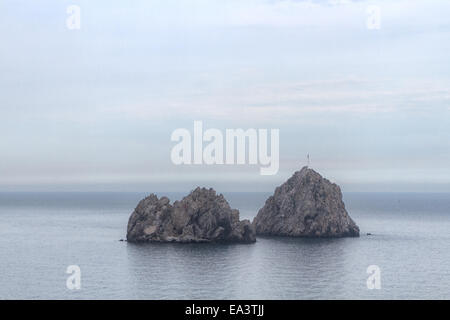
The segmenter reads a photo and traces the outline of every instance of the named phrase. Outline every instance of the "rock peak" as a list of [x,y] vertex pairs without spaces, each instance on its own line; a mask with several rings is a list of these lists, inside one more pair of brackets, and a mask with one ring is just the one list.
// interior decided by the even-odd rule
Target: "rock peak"
[[320,174],[313,169],[307,166],[305,166],[301,168],[301,170],[294,172],[293,176],[298,175],[304,176],[305,175],[317,175],[321,176]]
[[296,171],[287,181],[277,188],[272,196],[268,198],[264,206],[258,213],[253,222],[257,234],[268,235],[276,235],[306,237],[332,237],[359,236],[359,229],[347,212],[344,204],[342,200],[342,194],[339,186],[322,177],[319,173],[305,166],[300,171]]
[[303,166],[300,171],[296,171],[299,172],[306,171],[310,170],[313,171],[315,170],[311,169],[307,166]]
[[213,198],[217,196],[221,196],[222,195],[217,195],[215,190],[212,188],[197,187],[197,188],[190,192],[189,196],[194,197],[204,197]]

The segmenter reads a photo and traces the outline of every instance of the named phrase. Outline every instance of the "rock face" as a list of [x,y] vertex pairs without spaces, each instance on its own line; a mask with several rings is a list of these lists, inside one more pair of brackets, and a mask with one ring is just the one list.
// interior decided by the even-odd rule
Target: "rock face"
[[249,220],[239,221],[239,211],[231,208],[223,195],[217,195],[213,189],[197,188],[180,201],[175,201],[172,206],[167,196],[159,198],[153,194],[141,200],[129,219],[127,231],[127,240],[131,242],[180,242],[184,243],[199,242],[231,242],[250,243],[255,242],[255,231]]
[[253,222],[257,235],[273,235],[303,237],[359,237],[359,228],[347,213],[345,206],[342,200],[342,194],[339,186],[329,181],[313,170],[307,167],[303,167],[300,171],[295,172],[293,176],[275,190],[274,194],[266,200],[264,207],[260,209]]

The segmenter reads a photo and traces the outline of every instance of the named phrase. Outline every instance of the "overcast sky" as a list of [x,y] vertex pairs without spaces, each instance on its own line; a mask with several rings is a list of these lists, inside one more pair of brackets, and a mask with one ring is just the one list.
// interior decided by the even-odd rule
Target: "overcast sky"
[[[347,191],[407,191],[450,192],[450,1],[411,0],[389,1],[279,1],[272,0],[204,1],[127,1],[109,0],[99,1],[1,0],[0,8],[0,190],[156,191],[186,191],[198,185],[215,187],[221,191],[270,191],[306,163],[306,155],[311,154],[311,166]],[[176,166],[170,161],[171,132],[178,128],[193,129],[193,120],[202,120],[204,128],[280,128],[280,172],[273,176],[259,176],[259,166]],[[66,8],[72,3],[81,7],[81,30],[68,30]],[[381,10],[380,30],[367,29],[368,5],[377,5]]]

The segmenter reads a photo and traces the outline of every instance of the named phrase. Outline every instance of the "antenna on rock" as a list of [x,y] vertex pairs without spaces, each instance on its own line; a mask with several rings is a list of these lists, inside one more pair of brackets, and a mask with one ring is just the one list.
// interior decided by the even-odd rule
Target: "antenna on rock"
[[310,163],[310,156],[311,155],[307,154],[307,167],[309,167]]

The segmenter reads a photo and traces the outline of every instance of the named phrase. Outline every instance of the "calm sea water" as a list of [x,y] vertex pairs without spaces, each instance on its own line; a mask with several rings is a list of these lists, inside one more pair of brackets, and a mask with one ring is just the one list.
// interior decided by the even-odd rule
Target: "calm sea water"
[[[450,194],[416,194],[348,193],[344,195],[348,211],[360,227],[362,236],[358,238],[330,239],[258,238],[257,243],[251,245],[171,244],[153,244],[139,245],[117,241],[126,236],[127,221],[136,204],[146,194],[132,193],[0,193],[0,299],[339,299],[450,299]],[[240,209],[242,218],[252,219],[269,194],[225,194],[232,207]],[[66,289],[66,267],[77,264],[81,269],[81,290]],[[377,265],[381,270],[381,290],[367,290],[366,280],[370,276],[366,273],[368,265]],[[181,198],[181,194],[168,194],[171,199]]]

